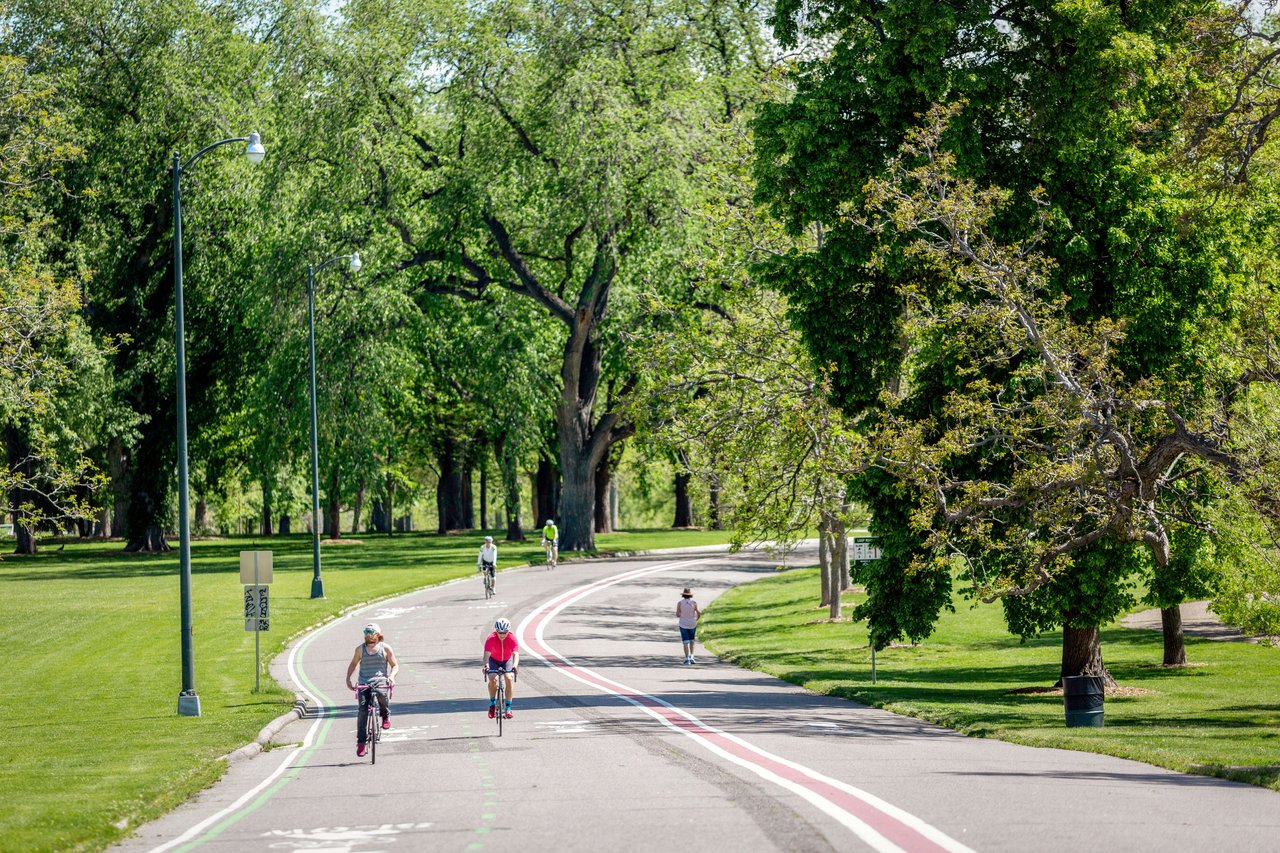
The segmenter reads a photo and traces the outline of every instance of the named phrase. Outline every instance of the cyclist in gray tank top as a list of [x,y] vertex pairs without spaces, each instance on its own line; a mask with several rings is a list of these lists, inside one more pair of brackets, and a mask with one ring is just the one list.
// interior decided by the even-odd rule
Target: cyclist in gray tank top
[[376,697],[384,730],[390,728],[389,711],[389,689],[398,671],[398,664],[391,646],[386,643],[377,623],[369,623],[363,630],[364,643],[357,647],[347,670],[346,681],[349,689],[356,690],[358,685],[352,683],[352,676],[359,672],[359,685],[365,685],[358,690],[357,756],[363,756],[366,750],[367,722],[370,700]]

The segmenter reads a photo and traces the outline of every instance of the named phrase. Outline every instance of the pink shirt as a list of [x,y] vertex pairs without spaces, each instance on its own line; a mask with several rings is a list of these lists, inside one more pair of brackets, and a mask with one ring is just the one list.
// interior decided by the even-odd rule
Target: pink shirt
[[511,659],[512,655],[520,649],[514,633],[509,632],[503,640],[495,630],[487,638],[484,645],[484,651],[491,657],[499,661],[506,661]]

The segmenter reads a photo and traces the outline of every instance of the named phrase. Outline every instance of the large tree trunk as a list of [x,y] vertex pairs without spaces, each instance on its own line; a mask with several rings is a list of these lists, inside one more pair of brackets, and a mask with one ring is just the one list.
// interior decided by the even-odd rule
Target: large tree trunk
[[480,481],[479,514],[480,521],[479,526],[481,530],[488,529],[488,472],[487,459],[482,457],[480,464]]
[[209,535],[212,531],[210,520],[210,515],[208,502],[203,496],[199,496],[196,501],[194,513],[194,521],[192,527],[194,535]]
[[473,469],[469,466],[463,470],[461,481],[461,491],[462,529],[470,530],[475,528],[474,496],[473,491]]
[[821,587],[821,597],[820,606],[830,606],[832,594],[831,583],[829,539],[826,532],[825,519],[819,521],[819,563]]
[[620,491],[618,481],[618,477],[616,474],[610,477],[609,492],[609,496],[611,527],[613,531],[617,531],[621,529],[620,518]]
[[386,476],[386,492],[385,515],[388,525],[387,535],[394,535],[394,514],[393,516],[394,502],[395,481],[392,474],[388,472]]
[[113,438],[108,442],[107,455],[108,467],[113,501],[111,509],[112,514],[107,536],[123,534],[126,529],[126,521],[130,493],[128,461],[122,441],[118,438]]
[[675,504],[675,509],[672,528],[687,528],[693,526],[692,505],[689,490],[691,475],[687,470],[677,470],[674,480]]
[[341,537],[340,525],[341,501],[339,491],[340,484],[338,472],[335,468],[331,476],[328,493],[327,515],[326,520],[328,528],[329,538],[336,540]]
[[273,530],[273,488],[269,478],[264,478],[261,486],[263,495],[262,506],[261,529],[261,535],[269,537],[274,535]]
[[279,534],[285,536],[290,535],[291,531],[291,518],[289,514],[285,513],[280,518],[278,529]]
[[99,538],[106,539],[111,537],[112,533],[112,512],[110,508],[103,508],[99,510],[97,522],[94,531],[94,536]]
[[[1090,675],[1103,677],[1105,685],[1114,686],[1115,682],[1105,666],[1101,652],[1100,632],[1098,627],[1074,627],[1069,624],[1069,619],[1064,619],[1062,657],[1060,678],[1069,676]],[[1058,686],[1062,685],[1059,679]]]
[[848,544],[848,533],[846,524],[843,517],[837,521],[835,526],[836,542],[836,561],[839,577],[839,591],[849,591],[852,586],[850,562]]
[[438,533],[443,534],[451,530],[458,530],[467,528],[463,502],[463,477],[457,444],[453,438],[445,438],[437,453],[437,461],[439,469],[439,477],[437,485],[437,499]]
[[[554,520],[561,516],[560,507],[562,496],[560,481],[553,463],[549,457],[542,455],[539,459],[539,463],[535,478],[535,497],[533,526],[538,529],[548,520]],[[561,527],[561,541],[563,542],[563,527]]]
[[723,530],[721,485],[719,475],[713,471],[709,476],[709,527],[713,530]]
[[1168,666],[1179,666],[1187,663],[1180,605],[1175,605],[1171,607],[1161,609],[1164,652],[1163,665]]
[[33,461],[31,455],[29,438],[25,430],[11,424],[6,429],[8,470],[18,477],[19,482],[11,489],[8,497],[10,505],[13,509],[12,516],[16,541],[15,554],[32,555],[37,554],[38,542],[35,530],[28,522],[28,518],[22,507],[26,504],[36,504],[36,495],[24,485],[33,476]]
[[351,529],[354,535],[359,533],[361,528],[360,520],[362,513],[366,490],[366,481],[364,477],[361,477],[357,488],[353,510],[353,519]]
[[607,534],[613,532],[609,490],[612,479],[612,460],[613,454],[606,454],[597,467],[595,475],[595,534]]
[[507,527],[507,541],[516,542],[525,540],[520,511],[519,476],[518,461],[510,450],[510,443],[503,437],[495,439],[494,451],[501,473],[503,485],[503,496]]

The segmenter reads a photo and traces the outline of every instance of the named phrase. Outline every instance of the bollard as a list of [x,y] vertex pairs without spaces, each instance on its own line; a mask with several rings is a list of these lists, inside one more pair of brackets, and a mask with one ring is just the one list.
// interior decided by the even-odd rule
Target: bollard
[[1104,685],[1103,678],[1099,676],[1072,676],[1062,678],[1066,727],[1104,727]]

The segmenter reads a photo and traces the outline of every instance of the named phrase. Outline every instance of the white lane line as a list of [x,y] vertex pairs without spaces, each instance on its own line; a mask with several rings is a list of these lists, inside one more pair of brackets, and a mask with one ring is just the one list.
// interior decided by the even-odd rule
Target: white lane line
[[[309,754],[322,724],[328,719],[329,715],[325,713],[317,713],[316,718],[308,729],[299,749],[288,750],[279,766],[265,779],[218,812],[196,823],[179,836],[151,849],[148,853],[162,853],[191,841],[223,819],[244,808],[276,781],[294,764],[302,757]],[[292,681],[308,699],[308,704],[318,712],[325,712],[331,699],[313,688],[297,665],[301,652],[318,637],[336,626],[356,617],[362,617],[365,612],[380,605],[370,606],[333,620],[310,634],[291,649],[287,661],[287,669]]]
[[517,630],[521,646],[567,677],[620,698],[717,755],[801,797],[840,822],[879,853],[931,853],[936,850],[951,853],[974,853],[971,849],[909,813],[865,791],[768,752],[732,734],[707,725],[688,712],[654,696],[629,687],[570,661],[549,645],[544,638],[545,629],[560,612],[593,593],[625,581],[709,561],[704,559],[656,566],[625,572],[575,589],[549,600],[522,620]]

